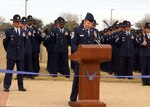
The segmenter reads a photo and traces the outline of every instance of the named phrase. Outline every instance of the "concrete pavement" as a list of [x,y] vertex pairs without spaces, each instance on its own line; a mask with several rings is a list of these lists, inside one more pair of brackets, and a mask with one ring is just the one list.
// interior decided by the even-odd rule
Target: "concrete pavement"
[[[22,92],[18,91],[17,85],[17,81],[13,79],[12,84],[7,101],[6,101],[6,106],[15,107],[69,107],[68,104],[70,93],[71,91],[72,81],[66,81],[42,80],[25,80],[24,83],[27,90],[27,92]],[[106,103],[106,107],[149,107],[150,103],[149,98],[150,100],[150,86],[142,86],[141,83],[118,83],[106,82],[102,82],[100,85],[100,98],[102,102]],[[1,92],[0,94],[5,93],[2,91],[0,91]],[[1,106],[5,106],[5,105],[1,105]]]

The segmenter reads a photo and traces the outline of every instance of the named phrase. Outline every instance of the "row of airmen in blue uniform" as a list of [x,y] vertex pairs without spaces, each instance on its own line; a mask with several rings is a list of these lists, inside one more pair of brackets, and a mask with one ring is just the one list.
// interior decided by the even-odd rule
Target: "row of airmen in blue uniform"
[[[134,63],[136,63],[136,67],[135,68],[139,70],[140,69],[142,73],[142,75],[150,75],[150,65],[149,67],[150,59],[150,23],[146,23],[144,27],[144,31],[142,32],[136,31],[138,32],[132,32],[131,30],[131,26],[132,26],[130,22],[125,20],[121,24],[113,26],[115,27],[114,31],[111,27],[108,31],[106,29],[102,32],[97,33],[95,28],[94,30],[92,26],[87,26],[88,24],[86,23],[90,23],[90,24],[94,22],[94,18],[92,14],[88,13],[85,18],[83,24],[82,24],[74,30],[71,41],[71,49],[72,53],[76,51],[79,44],[96,44],[94,43],[101,44],[110,44],[112,47],[112,58],[111,62],[107,63],[101,65],[102,69],[106,69],[102,67],[106,65],[110,67],[110,73],[114,73],[115,75],[122,76],[131,76],[133,75],[133,71]],[[70,98],[71,101],[75,101],[77,100],[78,90],[78,77],[75,76],[73,82],[72,90]],[[142,78],[142,84],[143,86],[147,85],[150,86],[150,78]],[[79,75],[79,67],[77,63],[75,61],[73,68],[75,72],[75,75]],[[132,79],[132,77],[128,77],[128,79]],[[134,62],[135,60],[139,62]]]
[[[60,17],[54,22],[59,22],[45,38],[44,45],[47,48],[48,52],[48,66],[49,64],[48,69],[51,74],[56,74],[55,77],[59,71],[62,74],[67,75],[71,73],[68,70],[68,46],[71,46],[71,53],[77,52],[77,48],[79,44],[110,44],[112,47],[112,57],[113,55],[111,62],[106,62],[105,64],[101,64],[101,68],[104,70],[110,70],[109,72],[119,76],[133,76],[134,59],[138,61],[139,62],[134,64],[137,64],[135,68],[136,68],[141,69],[142,75],[148,75],[150,74],[148,69],[150,68],[146,65],[148,65],[149,61],[146,62],[145,57],[147,60],[147,56],[150,56],[149,49],[147,46],[149,45],[149,38],[146,36],[148,38],[143,40],[143,36],[141,35],[147,35],[147,30],[143,33],[137,32],[139,33],[131,32],[131,23],[128,21],[124,21],[118,25],[116,23],[114,26],[115,29],[110,28],[108,29],[104,29],[104,32],[100,32],[95,28],[96,24],[96,20],[95,22],[93,15],[91,13],[87,13],[86,17],[85,18],[81,24],[76,28],[74,30],[71,34],[71,41],[70,38],[69,33],[70,32],[65,29],[63,33],[62,32],[62,27],[64,30],[64,26],[60,27],[66,23],[60,23],[62,22],[58,20],[62,18]],[[78,87],[78,77],[75,76],[73,81],[73,85],[72,92],[70,98],[71,101],[76,101],[77,99]],[[79,75],[79,67],[77,62],[72,61],[71,66],[71,67],[74,71],[75,75]],[[150,85],[150,80],[142,78],[143,85]],[[149,25],[147,22],[144,29],[149,29]],[[143,45],[143,41],[145,42],[146,40],[146,46]],[[148,52],[143,52],[143,49],[147,51]],[[133,78],[129,78],[127,79],[131,79]],[[109,69],[106,68],[109,67]],[[66,21],[61,21],[64,22]],[[61,63],[59,62],[62,61]],[[140,64],[140,68],[139,67]]]
[[[131,23],[128,21],[122,21],[124,22],[114,26],[115,29],[110,28],[108,29],[104,29],[104,31],[100,33],[100,40],[101,44],[110,44],[112,47],[112,58],[111,62],[104,63],[101,65],[102,69],[107,71],[111,74],[113,73],[118,76],[132,76],[133,74],[133,69],[141,71],[142,75],[149,75],[150,73],[149,65],[150,61],[149,59],[150,53],[150,34],[149,36],[150,30],[150,23],[146,23],[143,31],[139,30],[138,30],[135,32],[131,31]],[[148,78],[142,78],[142,81],[143,85],[150,85],[150,79]],[[129,78],[127,79],[131,79],[133,78]]]
[[[58,17],[56,21],[55,19],[56,25],[53,29],[52,29],[50,33],[46,32],[47,34],[47,36],[45,36],[45,39],[43,43],[46,48],[48,52],[48,71],[52,74],[54,74],[53,77],[57,76],[57,74],[58,72],[66,76],[66,77],[70,77],[70,72],[68,62],[68,46],[71,46],[71,52],[73,53],[76,51],[79,44],[93,44],[98,43],[99,40],[97,39],[98,35],[98,30],[96,30],[93,26],[93,22],[94,18],[92,14],[88,12],[85,18],[86,20],[82,21],[84,22],[76,28],[75,28],[74,32],[70,33],[67,29],[64,28],[65,23],[66,23],[64,19],[62,17]],[[73,81],[72,92],[70,98],[71,101],[75,101],[77,97],[78,91],[78,77],[75,76]],[[72,63],[72,67],[74,70],[75,75],[78,75],[79,73],[79,66],[77,62]],[[91,28],[92,27],[94,28]]]
[[[25,17],[24,16],[21,20],[21,25],[24,30],[25,28],[26,33],[27,37],[26,35],[25,44],[25,61],[24,70],[27,71],[31,72],[34,71],[35,73],[39,73],[40,69],[39,60],[40,46],[43,40],[42,36],[41,35],[41,31],[36,27],[36,23],[32,16],[30,14],[27,18]],[[28,78],[34,79],[34,76],[32,75],[26,75],[24,76]],[[23,27],[24,25],[24,29]]]
[[[79,44],[111,44],[113,51],[112,50],[113,57],[111,63],[106,63],[112,66],[112,71],[117,75],[132,76],[133,68],[133,61],[136,49],[136,45],[139,46],[139,56],[141,68],[142,75],[150,75],[150,67],[148,66],[150,62],[150,24],[148,23],[145,24],[144,30],[141,34],[137,35],[131,31],[131,24],[129,21],[125,21],[117,27],[113,33],[111,28],[109,31],[105,30],[102,32],[100,32],[95,28],[96,22],[93,15],[88,12],[83,21],[83,23],[73,30],[75,31],[70,34],[68,30],[64,28],[66,21],[62,17],[58,17],[56,21],[56,25],[51,32],[47,34],[44,39],[44,43],[43,43],[46,48],[48,52],[48,69],[52,76],[56,77],[58,72],[64,75],[68,78],[70,77],[70,72],[68,62],[68,46],[71,46],[71,51],[72,53],[76,52]],[[37,28],[33,26],[33,19],[31,15],[27,19],[29,23],[28,24],[27,30],[22,28],[14,26],[14,28],[10,29],[5,32],[5,37],[3,43],[5,49],[7,53],[7,70],[13,70],[15,62],[17,65],[17,70],[24,70],[24,58],[27,57],[31,60],[27,60],[28,66],[33,64],[33,71],[39,71],[39,57],[40,45],[42,41],[41,34]],[[78,77],[74,76],[72,91],[70,98],[71,101],[76,101],[78,93]],[[5,91],[8,91],[11,84],[12,74],[6,74],[4,80],[4,87]],[[22,75],[19,74],[17,77],[19,90],[23,90],[24,91]],[[75,75],[79,75],[79,66],[77,62],[75,62],[72,65]],[[146,79],[142,78],[143,85],[150,85],[150,79]],[[15,15],[13,19],[13,23],[21,20],[19,15]],[[29,68],[29,71],[32,71],[31,68]],[[19,28],[19,33],[17,32],[18,28]],[[26,50],[26,56],[24,55]],[[24,46],[25,40],[26,44]],[[32,62],[31,58],[32,56]],[[128,78],[131,79],[133,78]]]
[[[13,27],[5,31],[4,35],[3,44],[4,47],[6,52],[7,66],[6,70],[13,70],[16,63],[17,71],[25,71],[34,72],[38,73],[40,69],[39,63],[39,59],[40,45],[42,41],[41,34],[41,33],[34,25],[32,16],[30,15],[26,18],[27,17],[22,17],[22,20],[20,16],[21,15],[15,14],[17,15],[14,15],[13,19],[10,20],[13,21]],[[12,78],[12,74],[6,73],[4,79],[4,91],[9,91],[9,90],[11,83]],[[18,84],[18,89],[21,91],[26,91],[23,84],[23,76],[22,74],[18,74],[17,76]],[[31,78],[34,79],[34,76],[30,75],[26,75],[26,76]],[[28,26],[27,24],[28,22]]]

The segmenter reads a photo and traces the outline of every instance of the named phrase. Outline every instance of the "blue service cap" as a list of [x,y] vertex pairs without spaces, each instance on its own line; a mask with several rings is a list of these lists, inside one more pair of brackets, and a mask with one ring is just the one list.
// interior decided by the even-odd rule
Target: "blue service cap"
[[123,23],[121,22],[117,25],[120,27],[122,27]]
[[33,21],[33,17],[30,15],[27,16],[27,21]]
[[121,26],[125,27],[129,27],[132,26],[130,22],[130,21],[125,20],[124,22],[123,20],[123,25]]
[[13,19],[10,19],[11,21],[20,22],[21,18],[20,15],[17,14],[13,16]]
[[64,18],[60,17],[59,16],[57,20],[59,24],[65,24],[66,22]]
[[91,22],[94,22],[94,17],[91,13],[87,13],[85,17],[85,19]]
[[150,28],[150,23],[145,23],[144,29],[145,28]]
[[22,17],[21,22],[22,24],[26,24],[27,22],[27,18],[26,17]]

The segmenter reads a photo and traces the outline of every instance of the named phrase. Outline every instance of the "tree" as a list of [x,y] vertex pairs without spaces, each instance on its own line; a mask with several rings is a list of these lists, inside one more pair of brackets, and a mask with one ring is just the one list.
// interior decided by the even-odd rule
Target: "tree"
[[146,22],[150,22],[150,14],[148,13],[149,14],[145,14],[143,19],[140,21],[139,21],[136,23],[135,24],[136,27],[141,29],[142,28],[143,28]]
[[0,17],[0,24],[1,26],[4,22],[6,20],[2,17]]
[[51,24],[48,24],[43,27],[43,31],[46,29],[48,29],[50,32],[53,26],[53,23],[49,23]]
[[8,29],[12,27],[12,24],[8,23],[2,23],[0,27],[0,32],[4,32],[7,28]]
[[64,18],[67,22],[71,21],[72,22],[73,21],[78,22],[79,20],[78,16],[76,14],[68,13],[61,13],[61,15],[60,16]]
[[43,24],[42,20],[37,18],[34,18],[35,20],[36,27],[40,29],[41,30],[42,30]]
[[78,26],[78,23],[74,21],[68,21],[65,26],[65,28],[66,28],[70,31],[72,32],[74,29],[75,28]]
[[12,24],[4,21],[6,20],[2,17],[0,17],[0,32],[4,32],[7,28],[8,29],[12,27]]
[[79,19],[77,15],[76,14],[68,13],[62,13],[60,16],[64,18],[67,23],[66,22],[65,28],[66,28],[71,31],[73,31],[75,27],[79,26],[78,25],[78,21]]

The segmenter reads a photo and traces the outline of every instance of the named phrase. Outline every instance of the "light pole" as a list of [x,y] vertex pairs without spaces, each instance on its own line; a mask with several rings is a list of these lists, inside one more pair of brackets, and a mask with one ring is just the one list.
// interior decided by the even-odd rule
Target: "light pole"
[[27,15],[27,1],[29,0],[25,0],[25,18]]
[[115,9],[111,9],[111,26],[112,24],[112,11]]

